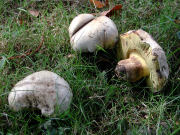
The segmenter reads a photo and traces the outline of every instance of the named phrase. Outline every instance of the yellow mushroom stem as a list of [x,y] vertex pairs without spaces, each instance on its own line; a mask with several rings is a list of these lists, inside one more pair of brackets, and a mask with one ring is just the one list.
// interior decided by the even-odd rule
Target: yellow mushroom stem
[[118,78],[125,80],[127,80],[131,82],[135,82],[139,80],[144,77],[149,76],[149,69],[145,61],[142,57],[141,55],[140,55],[136,52],[131,52],[128,59],[123,60],[119,61],[117,66],[116,67],[115,72]]

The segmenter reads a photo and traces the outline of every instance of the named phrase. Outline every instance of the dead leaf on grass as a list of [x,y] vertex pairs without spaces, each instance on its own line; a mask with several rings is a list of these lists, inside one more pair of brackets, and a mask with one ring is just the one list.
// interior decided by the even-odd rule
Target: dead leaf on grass
[[120,5],[117,5],[112,8],[112,9],[105,11],[104,11],[100,13],[92,13],[93,15],[98,16],[105,16],[109,17],[115,14],[116,13],[118,12],[116,11],[121,11],[122,7],[121,3]]
[[115,14],[116,12],[121,10],[122,9],[122,5],[120,4],[121,5],[117,5],[115,6],[111,9],[107,11],[105,11],[99,14],[102,16],[106,16],[109,17]]
[[96,0],[90,0],[91,4],[92,2],[96,8],[102,8],[108,6],[109,4],[108,0],[107,0],[104,2],[103,2]]
[[180,24],[180,20],[176,19],[173,21],[177,24]]
[[75,58],[75,55],[74,54],[70,54],[64,57],[68,58]]
[[40,12],[36,10],[28,10],[28,11],[32,16],[37,17],[38,17]]
[[176,126],[180,126],[180,122],[178,121],[175,122]]
[[20,25],[28,23],[27,22],[24,18],[23,20],[23,16],[22,18],[21,16],[17,18],[17,23]]

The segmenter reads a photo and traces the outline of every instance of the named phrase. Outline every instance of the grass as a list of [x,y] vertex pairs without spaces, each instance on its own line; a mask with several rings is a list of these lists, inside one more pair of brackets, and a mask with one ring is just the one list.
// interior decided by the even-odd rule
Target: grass
[[[128,30],[141,28],[150,33],[154,38],[162,47],[166,53],[170,70],[170,74],[168,82],[163,91],[158,93],[153,93],[140,82],[133,84],[123,81],[118,80],[114,75],[114,68],[117,62],[115,50],[99,51],[93,54],[80,54],[76,53],[71,49],[68,31],[68,27],[73,18],[80,13],[85,13],[102,12],[99,10],[95,9],[93,5],[88,3],[82,4],[58,1],[49,2],[37,1],[1,1],[0,6],[1,15],[0,18],[0,54],[5,60],[1,60],[0,67],[0,134],[52,134],[50,135],[75,134],[79,135],[90,134],[115,135],[120,134],[137,135],[141,134],[174,135],[180,133],[180,50],[180,40],[176,34],[180,29],[180,25],[173,22],[172,20],[179,16],[178,5],[178,0],[157,0],[159,1],[151,0],[147,1],[141,0],[129,0],[123,1],[117,0],[109,5],[122,4],[123,7],[121,15],[112,16],[111,18],[117,26],[120,34],[128,31]],[[43,117],[38,110],[26,110],[18,112],[14,112],[9,109],[7,99],[9,92],[15,84],[26,76],[32,73],[41,70],[48,70],[56,73],[64,78],[70,85],[73,92],[73,100],[70,109],[62,114],[56,114],[50,117]],[[24,54],[28,50],[37,48],[40,42],[42,34],[44,37],[44,44],[40,50],[34,54],[19,59],[7,60],[10,57]],[[26,12],[29,8],[34,8],[41,12],[38,18],[34,17]],[[66,57],[70,54],[76,57]],[[102,61],[103,56],[107,61]]]

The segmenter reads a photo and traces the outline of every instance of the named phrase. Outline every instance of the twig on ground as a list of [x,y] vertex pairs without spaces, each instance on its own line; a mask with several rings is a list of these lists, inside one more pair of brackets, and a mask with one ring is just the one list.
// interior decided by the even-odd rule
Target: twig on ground
[[[39,46],[33,51],[29,51],[22,55],[14,56],[12,56],[6,59],[10,60],[22,58],[33,54],[34,53],[38,52],[42,46],[44,42],[44,33],[41,38],[41,40]],[[1,59],[1,58],[0,57],[0,59]]]

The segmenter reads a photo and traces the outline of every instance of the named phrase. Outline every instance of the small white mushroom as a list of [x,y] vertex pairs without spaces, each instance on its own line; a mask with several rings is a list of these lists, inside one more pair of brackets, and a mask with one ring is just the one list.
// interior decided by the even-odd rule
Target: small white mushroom
[[57,107],[58,111],[62,112],[68,109],[70,105],[72,97],[72,93],[69,84],[62,78],[56,74],[52,72],[48,71],[39,71],[41,72],[36,72],[26,77],[22,80],[17,83],[11,91],[8,97],[9,106],[15,111],[18,111],[24,108],[36,108],[40,109],[42,114],[46,116],[53,114],[56,107]]
[[154,93],[155,92],[159,91],[162,89],[166,82],[168,78],[169,72],[169,68],[168,66],[166,57],[164,52],[160,45],[146,32],[140,29],[141,30],[136,30],[130,31],[124,34],[120,35],[120,45],[118,50],[118,54],[119,58],[124,59],[124,60],[119,61],[116,67],[115,71],[117,76],[120,78],[128,80],[132,82],[135,82],[139,80],[144,77],[146,80],[148,85]]
[[90,14],[81,14],[79,15],[73,19],[69,27],[69,32],[70,40],[72,48],[76,51],[87,52],[93,52],[96,50],[97,46],[100,46],[105,49],[112,49],[115,45],[115,44],[118,40],[118,31],[115,24],[114,23],[111,19],[105,16],[103,16],[97,17],[97,18]]

